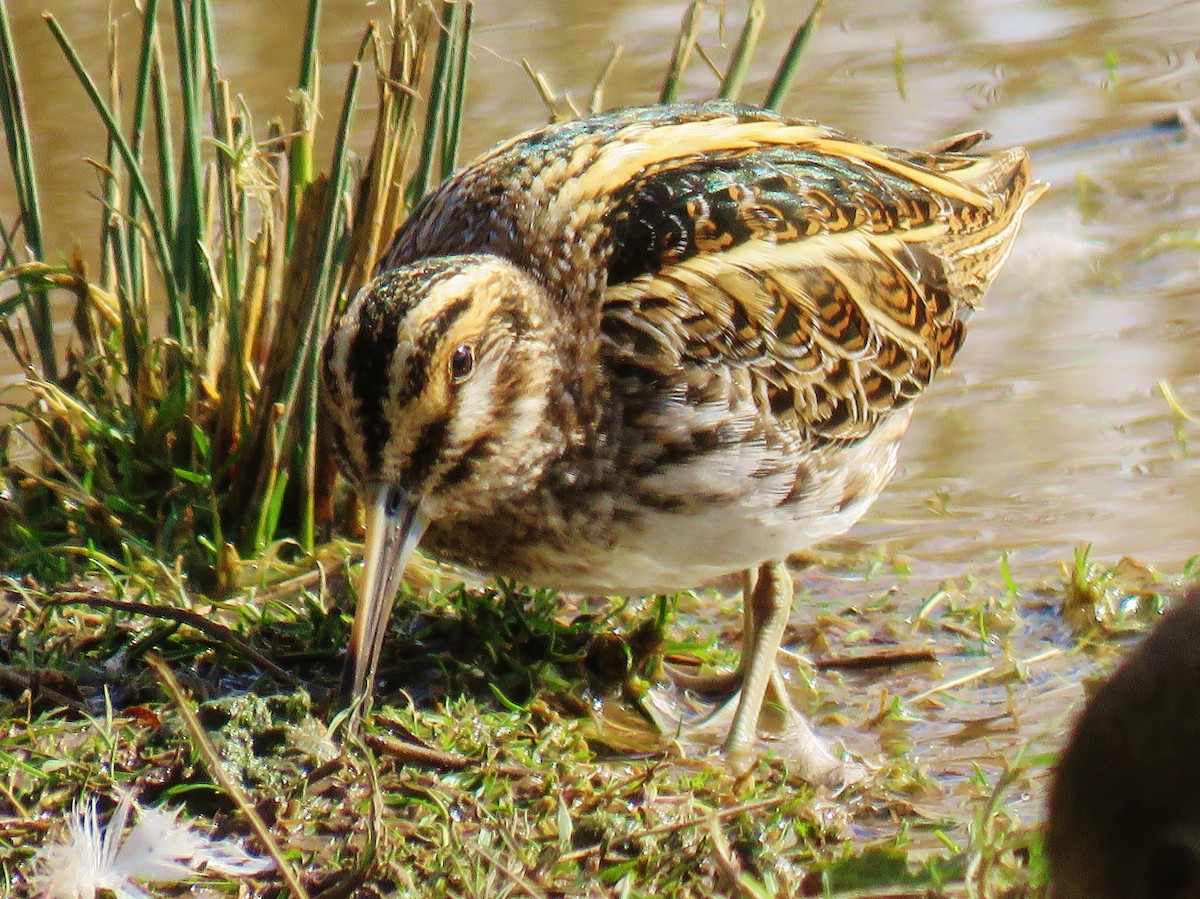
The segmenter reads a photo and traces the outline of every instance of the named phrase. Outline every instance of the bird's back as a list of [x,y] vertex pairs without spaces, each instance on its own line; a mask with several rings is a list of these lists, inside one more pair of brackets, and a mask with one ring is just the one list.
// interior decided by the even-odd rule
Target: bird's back
[[[890,477],[911,401],[954,356],[962,341],[965,322],[1006,258],[1022,216],[1040,193],[1023,149],[976,154],[980,133],[958,136],[920,153],[859,142],[825,126],[723,101],[619,111],[528,132],[490,151],[432,193],[399,232],[380,267],[408,265],[429,257],[481,252],[502,256],[533,274],[570,324],[556,349],[568,360],[565,395],[583,439],[542,493],[550,508],[574,509],[590,537],[566,540],[508,573],[536,581],[582,589],[669,588],[772,558],[846,530],[862,515]],[[593,553],[576,552],[576,574],[537,578],[566,547],[600,541]],[[724,549],[702,573],[694,569],[697,537]],[[492,571],[514,556],[509,546],[469,560]],[[454,554],[464,557],[476,531],[461,530]],[[525,536],[530,553],[544,537]]]
[[581,335],[605,341],[610,368],[651,379],[688,365],[749,366],[764,378],[767,403],[814,436],[846,441],[864,437],[890,410],[907,404],[952,357],[963,340],[965,314],[977,304],[1007,255],[1023,214],[1041,192],[1022,148],[975,154],[980,131],[950,139],[922,153],[859,142],[827,127],[728,102],[628,109],[539,129],[501,145],[437,189],[400,231],[380,267],[389,268],[433,255],[490,251],[527,267],[571,310]]

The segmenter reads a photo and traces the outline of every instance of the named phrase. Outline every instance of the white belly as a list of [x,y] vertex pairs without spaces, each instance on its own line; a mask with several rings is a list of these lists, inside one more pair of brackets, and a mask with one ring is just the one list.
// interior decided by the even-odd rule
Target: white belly
[[[873,503],[894,471],[900,438],[908,426],[907,409],[881,425],[868,439],[826,457],[826,463],[813,473],[812,488],[794,502],[779,502],[791,488],[792,477],[750,479],[750,473],[762,462],[743,447],[712,455],[703,465],[673,466],[646,483],[663,495],[698,498],[675,509],[630,504],[615,520],[627,522],[615,527],[609,544],[580,546],[567,566],[546,559],[538,580],[559,589],[574,592],[647,595],[697,587],[727,574],[779,559],[849,530]],[[707,502],[702,498],[724,493],[736,497],[730,502]]]

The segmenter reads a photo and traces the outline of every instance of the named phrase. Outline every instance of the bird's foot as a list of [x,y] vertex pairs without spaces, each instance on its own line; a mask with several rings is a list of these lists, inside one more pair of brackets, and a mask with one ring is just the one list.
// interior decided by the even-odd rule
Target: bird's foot
[[[743,673],[739,670],[698,674],[672,668],[668,671],[670,683],[653,688],[644,700],[644,708],[660,732],[675,736],[676,742],[686,754],[711,752],[733,766],[743,767],[764,751],[769,751],[782,760],[792,772],[811,783],[823,785],[835,791],[861,780],[868,774],[866,768],[856,761],[839,758],[817,734],[804,715],[795,709],[784,677],[777,666],[770,676],[762,711],[763,721],[741,741],[731,741],[733,723],[742,700]],[[716,700],[714,706],[704,700]]]
[[[778,657],[793,598],[793,580],[782,562],[762,564],[756,573],[746,573],[742,659],[736,671],[702,675],[680,673],[674,677],[676,690],[665,692],[652,691],[645,709],[663,734],[676,733],[686,752],[692,740],[709,744],[720,738],[719,754],[734,765],[742,765],[759,753],[763,713],[781,718],[779,726],[771,728],[770,748],[805,780],[838,788],[861,779],[867,773],[860,765],[839,759],[816,734],[806,718],[795,709],[778,666]],[[694,716],[678,713],[679,706],[697,693],[716,700],[716,706]]]

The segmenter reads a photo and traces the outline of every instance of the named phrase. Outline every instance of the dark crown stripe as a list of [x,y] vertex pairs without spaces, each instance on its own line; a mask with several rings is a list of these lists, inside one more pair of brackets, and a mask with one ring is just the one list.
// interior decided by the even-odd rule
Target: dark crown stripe
[[[377,287],[375,291],[363,300],[359,313],[358,327],[351,340],[349,374],[354,395],[358,402],[357,411],[369,470],[379,469],[392,427],[387,412],[389,396],[393,389],[392,364],[396,354],[399,328],[408,311],[403,303],[397,302],[398,296],[412,291],[412,273],[406,273],[407,277],[398,277]],[[394,388],[397,400],[402,404],[410,402],[424,390],[428,382],[429,361],[446,330],[470,307],[470,298],[462,297],[448,304],[435,315],[414,346],[407,362],[407,373]],[[440,272],[425,287],[454,275],[456,271]]]
[[410,484],[423,484],[438,461],[447,440],[450,418],[448,417],[431,422],[426,428],[417,442],[409,459],[408,469],[403,474],[404,482]]
[[350,341],[348,364],[348,371],[354,395],[358,402],[357,414],[369,471],[378,469],[391,429],[384,412],[389,386],[389,373],[396,348],[395,315],[388,315],[388,305],[372,295],[364,300],[359,315],[358,326]]

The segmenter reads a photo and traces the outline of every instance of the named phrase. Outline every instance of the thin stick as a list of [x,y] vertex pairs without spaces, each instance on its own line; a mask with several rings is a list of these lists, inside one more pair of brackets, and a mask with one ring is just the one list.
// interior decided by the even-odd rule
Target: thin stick
[[[364,742],[377,752],[396,758],[405,763],[421,765],[443,770],[453,771],[488,767],[486,762],[455,753],[441,751],[421,744],[373,734],[363,736]],[[518,778],[527,776],[532,772],[528,769],[509,765],[497,765],[492,770],[505,776]]]
[[293,687],[299,683],[295,676],[284,670],[248,645],[229,628],[191,610],[105,598],[86,593],[61,593],[47,600],[45,605],[59,605],[80,604],[132,613],[188,625],[216,641],[230,646],[278,679]]
[[814,667],[820,670],[861,670],[938,661],[936,653],[930,649],[903,649],[895,648],[854,656],[834,656],[813,661]]
[[[962,676],[935,686],[906,700],[909,703],[915,704],[936,695],[976,681],[1000,671],[1003,666],[997,665],[992,665],[981,668]],[[1061,649],[1053,648],[1018,662],[1019,666],[1027,666],[1037,664],[1063,654]]]
[[147,654],[147,661],[157,672],[160,682],[182,717],[195,747],[205,759],[211,775],[244,815],[274,861],[284,881],[297,899],[309,899],[309,895],[299,877],[271,832],[239,785],[227,773],[216,749],[196,715],[175,676],[163,657],[157,651]]
[[40,678],[36,671],[31,673],[6,665],[0,665],[0,684],[17,691],[29,691],[33,699],[40,695],[65,708],[69,708],[77,713],[87,713],[88,709],[86,704],[67,696],[61,692],[39,682]]

